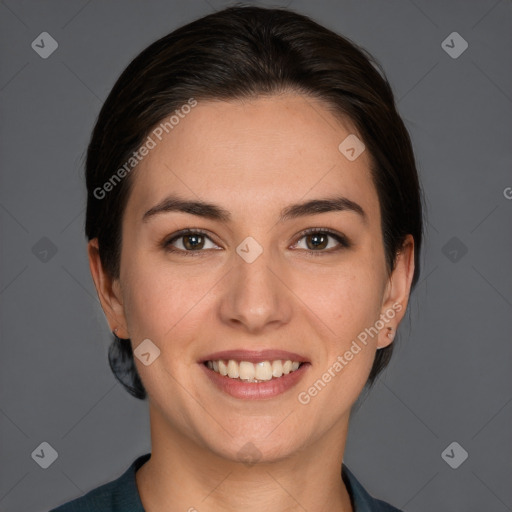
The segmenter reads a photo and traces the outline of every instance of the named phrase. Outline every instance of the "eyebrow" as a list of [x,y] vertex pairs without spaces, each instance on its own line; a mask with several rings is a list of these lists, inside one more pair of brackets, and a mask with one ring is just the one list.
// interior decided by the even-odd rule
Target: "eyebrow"
[[[141,219],[146,222],[151,218],[159,214],[170,212],[181,212],[190,214],[209,219],[226,223],[231,222],[231,213],[227,210],[217,205],[199,200],[187,200],[173,195],[167,197],[146,212]],[[287,206],[281,211],[278,221],[280,223],[288,220],[310,215],[318,214],[335,211],[350,211],[358,214],[365,223],[367,223],[367,215],[363,208],[357,203],[343,196],[338,196],[333,198],[315,199],[300,203]]]

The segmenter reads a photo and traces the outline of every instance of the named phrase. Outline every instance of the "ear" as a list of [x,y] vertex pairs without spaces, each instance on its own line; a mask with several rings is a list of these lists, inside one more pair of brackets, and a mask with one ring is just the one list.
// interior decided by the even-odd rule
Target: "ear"
[[129,338],[123,304],[119,280],[112,278],[104,269],[100,258],[98,240],[99,239],[95,238],[88,243],[88,254],[90,270],[102,308],[107,318],[111,331],[117,330],[116,335],[121,338]]
[[405,314],[410,294],[411,285],[415,267],[414,260],[414,255],[415,249],[413,236],[408,234],[400,250],[397,254],[395,267],[388,280],[385,290],[381,311],[381,316],[384,320],[385,326],[380,330],[377,343],[377,348],[384,348],[392,343],[397,329]]

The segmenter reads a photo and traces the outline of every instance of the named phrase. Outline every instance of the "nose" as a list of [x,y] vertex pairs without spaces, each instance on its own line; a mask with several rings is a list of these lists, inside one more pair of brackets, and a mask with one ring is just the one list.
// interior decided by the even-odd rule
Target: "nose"
[[286,272],[276,260],[272,261],[267,252],[263,252],[256,260],[249,263],[242,258],[236,255],[233,268],[224,281],[224,288],[220,303],[219,312],[222,322],[236,328],[254,334],[278,328],[291,320],[293,306],[293,295],[286,283]]

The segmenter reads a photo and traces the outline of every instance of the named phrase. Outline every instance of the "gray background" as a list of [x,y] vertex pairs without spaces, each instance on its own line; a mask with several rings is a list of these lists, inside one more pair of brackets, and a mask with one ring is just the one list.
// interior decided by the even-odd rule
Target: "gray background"
[[[397,97],[399,109],[412,136],[427,200],[428,218],[421,280],[411,299],[410,310],[399,331],[394,359],[354,415],[344,460],[370,492],[409,512],[500,512],[512,510],[512,347],[510,336],[512,297],[512,239],[511,220],[512,201],[505,196],[512,185],[512,2],[508,0],[456,1],[288,1],[275,3],[304,13],[367,48],[382,63]],[[1,69],[0,282],[1,331],[0,418],[0,511],[45,511],[119,476],[137,456],[150,450],[147,404],[131,397],[114,379],[106,362],[110,335],[89,274],[83,230],[85,198],[83,158],[93,122],[114,81],[131,59],[152,41],[184,23],[228,5],[225,1],[1,1],[0,5]],[[45,30],[60,46],[48,59],[42,59],[30,45]],[[440,45],[455,30],[470,44],[467,50],[454,60]],[[470,454],[467,460],[455,470],[440,455],[455,440]],[[30,456],[44,440],[58,452],[58,459],[44,470]]]

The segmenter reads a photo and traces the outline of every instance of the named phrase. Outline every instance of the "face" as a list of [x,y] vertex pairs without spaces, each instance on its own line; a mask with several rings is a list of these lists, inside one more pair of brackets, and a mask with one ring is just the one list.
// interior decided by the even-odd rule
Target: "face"
[[[146,365],[136,356],[136,365],[149,396],[152,418],[171,436],[179,437],[225,459],[238,460],[253,445],[261,460],[276,460],[318,443],[346,427],[350,410],[367,380],[377,349],[390,344],[387,327],[395,329],[405,312],[413,269],[411,239],[399,256],[392,275],[386,269],[378,197],[370,173],[370,156],[366,150],[351,161],[338,149],[343,140],[356,132],[348,120],[342,124],[319,100],[291,94],[231,102],[199,102],[161,141],[153,135],[156,145],[134,170],[132,188],[123,218],[120,280],[109,283],[90,244],[91,267],[111,328],[117,327],[119,336],[131,339],[135,351],[142,342],[151,364]],[[181,211],[169,198],[209,204]],[[310,201],[333,201],[318,203],[315,211]],[[291,208],[308,203],[310,208]],[[248,382],[251,376],[261,382]]]

